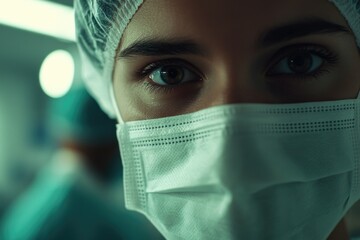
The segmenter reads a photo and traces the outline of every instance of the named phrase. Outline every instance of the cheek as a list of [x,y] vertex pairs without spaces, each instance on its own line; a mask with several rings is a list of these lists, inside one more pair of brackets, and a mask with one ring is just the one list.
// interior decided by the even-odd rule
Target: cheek
[[174,95],[168,98],[162,97],[158,97],[162,94],[155,94],[146,89],[146,87],[140,82],[132,81],[130,76],[126,76],[122,74],[117,75],[115,71],[115,76],[117,76],[114,82],[114,89],[115,97],[119,111],[124,122],[132,121],[141,120],[164,117],[171,115],[179,115],[179,107],[174,105],[179,102],[180,96],[174,97]]
[[139,105],[136,96],[133,92],[133,90],[126,82],[124,78],[119,78],[114,81],[114,92],[117,105],[119,111],[122,118],[124,122],[137,120],[142,119],[142,114],[140,113],[144,112],[138,107],[142,108],[140,103]]
[[343,69],[339,72],[338,79],[338,83],[336,88],[334,91],[334,95],[338,95],[339,97],[337,98],[342,99],[355,98],[358,96],[360,88],[360,53],[352,56],[349,54],[347,61],[342,64],[341,69]]
[[122,118],[124,122],[147,119],[149,115],[150,110],[143,95],[140,93],[138,84],[129,73],[129,69],[123,64],[117,63],[115,66],[113,83],[114,89],[114,93],[118,109]]
[[134,84],[118,81],[114,81],[115,96],[119,110],[123,120],[126,122],[132,121],[159,118],[178,115],[195,111],[201,108],[197,107],[198,97],[197,90],[193,88],[185,88],[180,91],[175,91],[172,93],[165,94],[152,92],[146,89],[140,84]]
[[[136,77],[132,75],[131,71],[127,65],[118,62],[115,66],[113,83],[114,85],[114,93],[118,108],[122,118],[125,122],[132,121],[159,118],[173,116],[196,111],[205,107],[198,104],[201,95],[203,84],[199,82],[189,84],[185,84],[173,91],[165,92],[161,90],[150,90],[145,80],[135,79]],[[132,66],[131,69],[137,69],[137,67]]]

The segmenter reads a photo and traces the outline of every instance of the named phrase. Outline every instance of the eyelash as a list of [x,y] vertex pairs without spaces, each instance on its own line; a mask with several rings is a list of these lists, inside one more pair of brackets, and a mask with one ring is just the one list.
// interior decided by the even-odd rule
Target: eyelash
[[[292,54],[301,53],[305,53],[314,54],[322,58],[324,62],[318,69],[310,73],[306,74],[276,74],[271,76],[267,75],[269,77],[280,77],[289,76],[296,79],[304,81],[309,80],[317,79],[325,73],[330,72],[328,68],[324,67],[325,64],[330,66],[335,65],[339,62],[339,58],[336,54],[325,48],[317,45],[309,44],[307,45],[295,45],[281,49],[274,55],[277,55],[275,63],[270,65],[269,69],[270,69],[280,63],[282,60],[292,56]],[[203,78],[197,69],[189,64],[182,60],[178,59],[168,59],[155,62],[150,64],[136,72],[136,76],[141,79],[148,78],[151,73],[156,70],[162,67],[169,65],[176,65],[188,68],[195,73],[199,75],[199,79]],[[168,85],[166,86],[157,84],[150,81],[144,81],[145,88],[151,92],[161,91],[165,93],[169,93],[179,87],[179,85]]]
[[[144,68],[136,72],[136,76],[140,79],[148,78],[151,73],[156,70],[162,67],[169,65],[176,65],[188,68],[193,72],[194,72],[199,75],[199,79],[203,78],[197,69],[191,66],[190,64],[186,63],[186,61],[178,59],[167,59],[151,63]],[[180,86],[178,85],[166,85],[168,86],[160,85],[156,84],[149,81],[144,81],[144,85],[145,89],[151,92],[161,91],[165,93],[167,93],[171,92]]]
[[307,45],[295,45],[281,49],[276,55],[277,55],[275,63],[270,65],[269,70],[278,64],[283,60],[297,53],[303,53],[314,54],[320,57],[324,62],[318,69],[310,73],[304,74],[284,74],[266,75],[272,77],[278,77],[289,76],[298,80],[313,80],[317,79],[322,76],[322,74],[330,72],[328,68],[324,67],[325,63],[328,67],[335,65],[339,62],[339,56],[334,53],[326,48],[322,47],[318,45],[309,44]]

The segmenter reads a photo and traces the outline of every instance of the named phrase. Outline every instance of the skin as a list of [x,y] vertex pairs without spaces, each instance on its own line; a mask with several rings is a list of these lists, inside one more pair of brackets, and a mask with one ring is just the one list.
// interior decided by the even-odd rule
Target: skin
[[[276,0],[272,1],[262,0],[246,1],[224,0],[220,1],[212,0],[159,0],[145,2],[134,16],[126,29],[120,42],[118,53],[140,38],[149,37],[181,37],[190,38],[202,46],[209,52],[209,56],[200,56],[189,54],[170,56],[137,56],[116,61],[113,76],[115,96],[122,119],[126,122],[131,121],[158,118],[189,113],[214,106],[237,103],[288,103],[335,100],[356,98],[360,88],[360,56],[354,37],[349,34],[310,35],[264,48],[258,48],[255,43],[265,30],[310,16],[316,16],[349,28],[346,21],[335,6],[326,0]],[[270,77],[266,74],[274,62],[275,54],[284,47],[311,43],[327,49],[338,57],[338,62],[332,65],[324,63],[327,71],[316,78],[309,77],[303,81],[292,76]],[[148,89],[146,83],[154,83],[150,76],[140,78],[135,74],[151,63],[171,58],[186,60],[187,66],[195,68],[200,80],[180,84],[168,91],[153,91]],[[342,220],[328,239],[348,239],[345,225]]]

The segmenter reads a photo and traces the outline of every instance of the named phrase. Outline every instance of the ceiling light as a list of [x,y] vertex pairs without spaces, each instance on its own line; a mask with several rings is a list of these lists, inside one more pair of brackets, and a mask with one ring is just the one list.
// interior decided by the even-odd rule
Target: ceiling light
[[75,66],[73,58],[69,52],[62,50],[56,50],[48,55],[43,62],[41,67],[39,76],[40,78],[40,85],[44,92],[49,96],[53,98],[58,98],[64,96],[70,89],[72,85],[74,80]]
[[5,25],[46,35],[71,41],[75,41],[75,33],[74,12],[72,8],[60,4],[39,0],[10,0],[6,1],[0,1],[0,23]]

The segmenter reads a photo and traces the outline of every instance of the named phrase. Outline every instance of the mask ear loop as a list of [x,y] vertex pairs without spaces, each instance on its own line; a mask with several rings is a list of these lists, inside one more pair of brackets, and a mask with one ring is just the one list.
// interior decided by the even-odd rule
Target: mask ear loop
[[113,107],[116,114],[116,118],[117,118],[119,124],[124,124],[124,122],[122,118],[118,107],[117,104],[115,97],[115,95],[113,85],[111,82],[109,85],[110,96],[112,104]]

